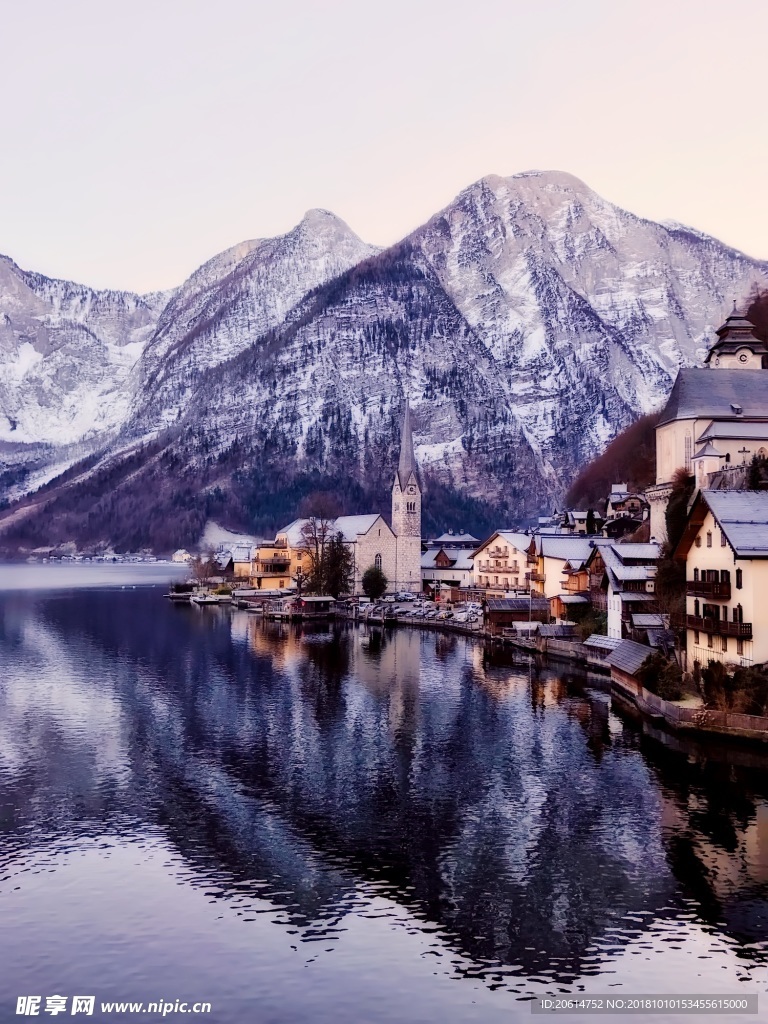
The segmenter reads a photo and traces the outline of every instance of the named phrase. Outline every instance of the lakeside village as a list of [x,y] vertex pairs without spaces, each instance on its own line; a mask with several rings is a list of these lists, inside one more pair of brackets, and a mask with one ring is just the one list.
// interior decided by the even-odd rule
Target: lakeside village
[[[271,619],[313,619],[340,616],[384,624],[404,624],[465,632],[548,656],[568,658],[593,670],[609,672],[614,693],[648,716],[670,726],[768,740],[768,490],[760,490],[768,460],[768,347],[734,306],[700,368],[681,369],[656,427],[656,483],[644,493],[634,493],[623,483],[615,483],[598,510],[555,512],[528,532],[500,529],[483,541],[464,532],[421,541],[421,489],[408,405],[404,415],[399,462],[393,485],[391,527],[380,514],[298,518],[270,540],[194,560],[195,582],[176,585],[169,598],[201,604],[233,603]],[[180,550],[173,560],[184,561],[192,557]]]

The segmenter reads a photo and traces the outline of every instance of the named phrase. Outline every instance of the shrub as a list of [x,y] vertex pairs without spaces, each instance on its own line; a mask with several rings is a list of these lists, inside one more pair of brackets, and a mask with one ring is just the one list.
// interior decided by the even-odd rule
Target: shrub
[[683,696],[682,675],[682,670],[675,660],[666,658],[660,651],[650,653],[638,671],[637,676],[639,680],[645,688],[663,699],[671,701],[679,700]]

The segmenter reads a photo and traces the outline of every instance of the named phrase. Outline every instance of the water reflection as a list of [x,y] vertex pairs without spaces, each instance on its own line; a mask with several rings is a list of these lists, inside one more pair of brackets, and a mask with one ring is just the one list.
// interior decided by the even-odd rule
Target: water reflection
[[750,971],[764,963],[768,946],[768,816],[764,764],[757,755],[739,756],[655,737],[616,717],[598,681],[560,674],[486,650],[465,638],[414,631],[387,632],[338,626],[304,630],[225,610],[166,607],[155,592],[107,594],[86,591],[70,595],[17,595],[0,599],[0,875],[9,878],[25,853],[58,839],[104,834],[128,837],[142,829],[159,830],[193,869],[187,883],[206,887],[244,916],[255,899],[270,901],[302,941],[339,939],[349,914],[370,911],[371,898],[388,899],[459,955],[457,970],[522,993],[536,982],[564,987],[604,973],[612,958],[637,945],[664,976],[664,942],[674,945],[691,922],[729,941]]

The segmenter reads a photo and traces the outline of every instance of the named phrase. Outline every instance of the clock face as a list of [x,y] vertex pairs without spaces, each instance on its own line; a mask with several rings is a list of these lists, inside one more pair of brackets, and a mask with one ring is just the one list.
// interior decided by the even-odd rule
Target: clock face
[[743,362],[747,362],[749,356],[745,353],[741,353],[739,357],[740,361]]

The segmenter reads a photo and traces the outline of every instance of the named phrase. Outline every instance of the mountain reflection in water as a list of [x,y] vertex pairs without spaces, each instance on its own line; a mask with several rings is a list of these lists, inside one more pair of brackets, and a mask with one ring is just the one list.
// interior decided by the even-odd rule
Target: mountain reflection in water
[[[168,607],[156,591],[84,592],[0,595],[0,901],[19,883],[16,868],[37,851],[71,847],[84,837],[110,836],[125,844],[144,834],[160,836],[188,865],[183,885],[199,886],[245,918],[250,899],[269,902],[300,943],[321,938],[341,955],[348,916],[370,911],[373,897],[399,907],[414,927],[456,954],[450,971],[519,994],[571,990],[611,969],[610,984],[638,991],[615,965],[627,949],[641,950],[660,980],[652,991],[676,991],[664,960],[693,926],[707,940],[725,942],[737,975],[764,992],[768,940],[768,807],[764,761],[746,749],[720,753],[670,739],[667,746],[614,715],[599,682],[543,671],[458,636],[406,630],[391,632],[338,625],[310,630],[268,623],[240,611]],[[136,868],[126,885],[142,883]],[[608,979],[590,986],[605,991]]]

